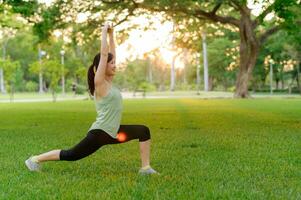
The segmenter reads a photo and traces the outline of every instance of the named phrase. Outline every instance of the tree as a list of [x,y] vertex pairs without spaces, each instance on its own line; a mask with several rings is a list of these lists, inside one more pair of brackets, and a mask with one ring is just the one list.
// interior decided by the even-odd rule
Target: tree
[[[49,82],[49,87],[50,87],[54,103],[56,100],[56,95],[58,91],[59,85],[59,81],[61,77],[62,73],[62,64],[57,60],[45,60],[45,58],[42,62],[42,66],[39,62],[35,62],[31,64],[30,68],[30,72],[36,75],[38,75],[42,70],[43,74],[45,74],[46,81]],[[66,70],[65,68],[64,73],[67,74],[68,72],[67,68]]]
[[[240,40],[240,63],[239,72],[237,76],[235,97],[245,98],[249,96],[248,89],[248,84],[252,77],[252,72],[254,68],[259,51],[261,47],[269,36],[281,29],[297,29],[300,22],[300,18],[294,15],[294,9],[299,6],[296,0],[275,0],[272,4],[268,1],[263,1],[263,6],[264,10],[256,18],[251,14],[251,10],[247,5],[247,0],[215,0],[217,1],[189,0],[185,1],[179,0],[162,0],[158,1],[146,0],[142,1],[128,0],[106,0],[100,1],[96,4],[93,2],[81,1],[81,3],[74,4],[68,1],[61,0],[57,2],[66,12],[62,12],[65,16],[72,15],[77,12],[88,13],[92,20],[88,20],[85,25],[89,27],[102,24],[98,17],[92,17],[97,13],[104,17],[101,19],[107,19],[106,14],[114,12],[117,16],[115,22],[119,24],[125,21],[131,16],[140,14],[147,10],[153,12],[165,12],[169,18],[195,19],[203,23],[203,21],[208,21],[220,24],[228,24],[238,29]],[[275,19],[270,21],[264,21],[265,17],[270,13],[275,13]],[[59,16],[52,16],[53,19]],[[124,16],[121,20],[119,16]],[[99,11],[105,11],[100,13]]]
[[31,75],[28,70],[30,63],[32,63],[37,60],[38,56],[38,53],[36,49],[34,49],[34,45],[37,40],[37,37],[34,37],[30,28],[28,30],[23,28],[22,32],[20,31],[17,32],[15,37],[9,40],[7,47],[7,53],[10,57],[13,60],[17,60],[20,62],[21,68],[23,75],[22,77],[23,81],[18,87],[18,90],[24,90],[24,85],[25,87],[24,81],[33,80],[38,81],[38,79],[34,78],[36,77]]
[[231,82],[233,76],[237,70],[236,68],[231,68],[230,65],[232,61],[233,63],[233,57],[236,58],[236,56],[231,54],[235,49],[235,45],[229,40],[226,37],[222,38],[220,37],[208,42],[208,57],[210,61],[209,72],[209,81],[210,79],[209,85],[211,89],[209,90],[212,90],[217,82],[223,86],[226,91]]
[[148,63],[144,60],[136,60],[134,61],[129,63],[124,72],[126,76],[126,82],[130,85],[128,85],[131,90],[135,91],[142,88],[141,87],[141,86],[146,80],[148,65]]
[[[10,11],[9,6],[5,5],[1,5],[0,8],[0,10],[3,12],[0,12],[0,40],[2,48],[2,56],[3,60],[5,60],[7,56],[7,46],[9,39],[11,39],[15,34],[17,28],[19,28],[20,23],[16,22],[16,16],[11,12]],[[5,93],[5,87],[4,82],[5,84],[4,75],[4,74],[2,66],[0,66],[0,92]]]
[[[58,91],[59,85],[59,81],[61,77],[62,73],[62,66],[58,60],[48,60],[44,62],[45,71],[45,75],[46,79],[50,82],[49,86],[52,92],[53,100],[54,103],[56,100],[56,94]],[[65,75],[67,72],[65,69],[64,71]]]
[[[268,39],[266,44],[261,49],[256,65],[253,75],[255,79],[252,81],[254,85],[255,90],[257,84],[257,89],[260,82],[260,90],[264,85],[266,79],[269,78],[270,69],[270,65],[269,61],[271,58],[274,62],[273,67],[273,79],[276,83],[276,90],[280,88],[280,82],[282,91],[285,86],[286,79],[290,79],[291,83],[296,79],[297,85],[300,91],[300,87],[298,73],[298,63],[301,59],[301,55],[300,51],[301,43],[300,39],[297,37],[301,32],[298,34],[292,34],[288,31],[282,30],[272,36]],[[287,71],[285,63],[290,60],[294,64],[293,68]]]
[[14,98],[15,86],[16,81],[17,77],[17,72],[20,67],[20,63],[17,61],[13,61],[9,58],[5,60],[4,59],[0,59],[0,64],[3,68],[4,73],[5,75],[6,85],[10,93],[10,101],[13,101]]

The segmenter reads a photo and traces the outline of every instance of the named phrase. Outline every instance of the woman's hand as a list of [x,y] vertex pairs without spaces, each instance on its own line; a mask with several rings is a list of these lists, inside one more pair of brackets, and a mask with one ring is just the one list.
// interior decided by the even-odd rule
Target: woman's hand
[[108,30],[110,26],[108,22],[106,22],[104,26],[102,28],[102,36],[101,49],[101,53],[106,55],[108,53],[109,49],[107,42],[107,36]]
[[110,47],[109,52],[114,55],[112,56],[116,59],[115,43],[114,38],[114,27],[112,23],[111,22],[108,30],[109,40],[109,45],[110,43],[109,47],[109,49]]
[[112,36],[114,31],[114,28],[112,22],[110,25],[109,23],[108,32],[109,36]]

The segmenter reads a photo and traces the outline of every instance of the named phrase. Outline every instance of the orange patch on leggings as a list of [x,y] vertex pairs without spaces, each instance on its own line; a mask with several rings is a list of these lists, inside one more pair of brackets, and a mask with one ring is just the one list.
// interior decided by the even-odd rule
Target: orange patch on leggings
[[126,134],[122,132],[119,132],[117,135],[117,139],[119,142],[123,142],[126,141]]

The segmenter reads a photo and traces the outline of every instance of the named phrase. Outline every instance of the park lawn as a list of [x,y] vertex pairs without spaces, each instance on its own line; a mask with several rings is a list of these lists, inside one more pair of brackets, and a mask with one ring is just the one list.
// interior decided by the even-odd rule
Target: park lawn
[[117,145],[105,146],[92,155],[79,161],[69,162],[64,161],[43,163],[42,172],[38,173],[29,172],[25,166],[24,161],[28,156],[54,149],[64,149],[71,147],[82,139],[95,118],[94,105],[92,101],[75,101],[61,102],[0,104],[0,153],[1,157],[0,170],[0,199],[145,199],[296,199],[301,199],[301,99],[261,99],[239,100],[234,99],[214,100],[184,99],[134,99],[124,100],[123,124],[145,124],[150,128],[152,136],[151,158],[153,167],[160,172],[160,176],[141,177],[137,173],[140,166],[140,159],[138,141],[131,141],[127,143]]

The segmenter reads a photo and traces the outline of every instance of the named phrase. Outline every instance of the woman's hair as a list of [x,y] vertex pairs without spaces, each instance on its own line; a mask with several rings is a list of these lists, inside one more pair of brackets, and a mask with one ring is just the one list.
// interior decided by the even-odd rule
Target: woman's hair
[[[94,94],[95,89],[94,80],[95,74],[99,64],[100,60],[100,53],[99,53],[94,57],[93,64],[89,67],[88,71],[87,76],[88,85],[90,94],[93,96]],[[113,54],[109,53],[108,52],[108,56],[107,63],[109,63],[113,58]]]

